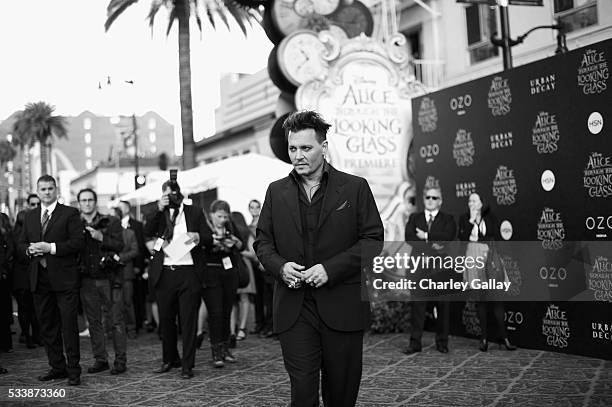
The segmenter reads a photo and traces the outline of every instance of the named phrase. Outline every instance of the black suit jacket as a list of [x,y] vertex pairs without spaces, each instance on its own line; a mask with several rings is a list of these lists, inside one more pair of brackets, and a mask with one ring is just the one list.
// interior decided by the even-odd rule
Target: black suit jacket
[[[189,232],[198,232],[200,240],[199,244],[192,248],[190,252],[194,263],[194,269],[199,279],[204,286],[205,282],[205,260],[203,248],[213,244],[212,233],[206,222],[202,211],[198,207],[187,205],[183,205],[187,230]],[[144,228],[144,234],[148,237],[158,237],[163,235],[166,230],[167,221],[165,212],[157,211],[148,218]],[[165,253],[161,250],[153,254],[149,264],[149,276],[151,287],[156,287],[162,271]]]
[[149,257],[149,251],[146,246],[144,234],[143,223],[131,217],[129,219],[129,229],[133,230],[136,236],[138,250],[138,254],[134,261],[133,266],[139,268],[141,273],[143,273],[147,261]]
[[[484,236],[479,229],[478,236],[478,241],[489,241],[496,240],[497,230],[498,230],[497,223],[496,219],[488,212],[482,215],[482,220],[485,224],[486,232]],[[460,216],[458,223],[458,236],[459,240],[464,241],[469,241],[470,236],[473,228],[473,224],[469,222],[470,216],[469,212]]]
[[[30,243],[43,241],[56,244],[56,254],[52,255],[49,253],[44,255],[46,262],[51,288],[55,291],[78,289],[80,282],[78,254],[84,248],[85,242],[83,232],[84,228],[78,210],[58,203],[50,218],[45,235],[41,237],[41,207],[31,210],[26,213],[19,240],[19,250],[24,254]],[[30,289],[35,292],[38,279],[38,265],[42,256],[32,257],[30,264]]]
[[[383,241],[383,226],[370,187],[365,179],[341,172],[329,166],[329,176],[318,224],[318,238],[315,248],[315,262],[323,265],[328,275],[328,282],[312,292],[321,318],[331,328],[342,331],[357,331],[369,327],[369,303],[361,300],[361,247],[364,242]],[[295,181],[288,176],[269,185],[257,227],[257,236],[254,245],[258,258],[267,271],[271,272],[277,279],[274,292],[273,319],[274,331],[279,333],[289,329],[298,318],[304,297],[305,289],[289,289],[282,280],[280,273],[283,265],[290,261],[302,264],[304,257],[303,233],[299,211],[299,191]]]

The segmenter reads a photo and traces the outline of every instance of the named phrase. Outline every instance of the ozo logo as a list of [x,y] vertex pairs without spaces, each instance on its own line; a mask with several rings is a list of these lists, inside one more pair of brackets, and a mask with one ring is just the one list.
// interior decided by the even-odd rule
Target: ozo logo
[[470,94],[463,95],[451,98],[449,103],[452,111],[456,111],[459,116],[465,114],[465,109],[471,106],[472,102],[472,98]]
[[430,163],[434,161],[434,157],[438,156],[440,151],[439,149],[439,145],[437,144],[431,144],[429,145],[425,145],[420,147],[419,153],[422,159],[423,158],[428,163]]
[[585,225],[588,230],[612,230],[612,214],[606,217],[602,216],[590,217],[590,216],[585,219]]

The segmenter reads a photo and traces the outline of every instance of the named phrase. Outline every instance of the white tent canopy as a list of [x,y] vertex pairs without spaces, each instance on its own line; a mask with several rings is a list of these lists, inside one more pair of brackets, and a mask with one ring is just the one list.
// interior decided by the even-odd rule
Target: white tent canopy
[[[256,199],[263,201],[267,187],[270,183],[287,175],[292,170],[292,166],[277,159],[264,156],[257,154],[251,153],[230,158],[201,166],[185,171],[179,171],[177,179],[182,192],[185,196],[217,188],[218,198],[227,201],[233,210],[245,212],[251,199]],[[158,200],[161,195],[161,187],[164,181],[159,181],[148,184],[144,187],[119,197],[120,200],[125,200],[137,205],[142,205]]]

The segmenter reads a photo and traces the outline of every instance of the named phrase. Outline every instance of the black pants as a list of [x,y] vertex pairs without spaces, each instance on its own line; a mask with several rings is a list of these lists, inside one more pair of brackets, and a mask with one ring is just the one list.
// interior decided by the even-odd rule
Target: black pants
[[299,317],[295,324],[288,330],[279,335],[285,367],[290,377],[291,387],[291,406],[302,407],[312,407],[319,406],[319,380],[321,380],[323,404],[327,407],[350,407],[355,405],[358,395],[362,371],[363,331],[347,332],[336,331],[327,327],[321,319],[317,310],[315,302],[311,299],[304,301]]
[[10,293],[10,280],[0,278],[0,351],[4,351],[12,349],[11,321],[12,313],[12,299]]
[[140,277],[136,277],[133,281],[133,305],[134,309],[136,332],[142,327],[144,322],[146,318],[146,300],[148,292],[148,282]]
[[[195,363],[197,319],[200,300],[201,284],[194,270],[194,266],[177,266],[175,270],[164,267],[155,290],[158,304],[162,336],[162,351],[163,363],[169,363],[181,360],[183,370],[193,368]],[[180,318],[183,348],[183,358],[179,357],[177,346],[177,335],[176,318],[180,312]]]
[[[36,313],[40,326],[40,334],[47,353],[49,364],[53,370],[59,371],[66,370],[70,377],[80,377],[81,369],[79,363],[80,359],[79,334],[77,319],[79,298],[79,290],[53,291],[50,285],[47,270],[39,266],[38,273],[38,285],[34,295],[34,302]],[[66,356],[64,358],[64,347]]]
[[[416,301],[412,303],[411,319],[412,329],[410,342],[413,347],[419,349],[421,348],[421,341],[425,320],[425,314],[427,303],[426,301]],[[436,329],[436,338],[435,340],[437,345],[448,345],[449,325],[450,303],[446,301],[434,301],[437,310]]]
[[214,345],[227,341],[230,334],[230,317],[236,294],[238,283],[238,277],[237,272],[233,269],[225,270],[220,266],[208,266],[210,272],[218,272],[220,277],[218,283],[215,287],[205,287],[202,291],[202,296],[205,302],[208,313],[210,340],[211,344]]
[[481,334],[481,339],[487,339],[488,335],[487,322],[487,312],[490,303],[494,311],[493,312],[494,316],[497,327],[497,332],[499,339],[503,340],[507,338],[507,336],[504,319],[504,302],[495,302],[477,301],[477,309],[479,321],[482,333]]
[[19,289],[12,292],[16,300],[18,308],[18,318],[21,330],[26,339],[30,338],[35,341],[40,341],[39,326],[38,321],[35,314],[34,301],[32,293],[29,289]]

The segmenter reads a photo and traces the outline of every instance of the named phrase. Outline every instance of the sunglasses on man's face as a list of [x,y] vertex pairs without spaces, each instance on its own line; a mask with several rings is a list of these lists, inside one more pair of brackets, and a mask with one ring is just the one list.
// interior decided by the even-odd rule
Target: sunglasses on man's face
[[425,199],[428,200],[438,200],[442,198],[435,196],[434,196],[426,196]]
[[33,207],[37,207],[41,204],[38,202],[32,202],[28,204],[30,205],[28,206]]

